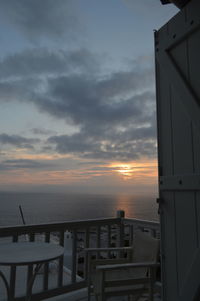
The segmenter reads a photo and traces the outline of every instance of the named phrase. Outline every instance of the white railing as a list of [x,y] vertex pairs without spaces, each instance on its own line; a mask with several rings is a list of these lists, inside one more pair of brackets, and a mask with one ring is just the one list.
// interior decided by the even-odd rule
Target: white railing
[[[84,248],[117,247],[127,246],[132,244],[133,233],[136,228],[140,228],[144,231],[148,231],[154,236],[159,237],[159,223],[134,219],[125,219],[123,212],[119,211],[116,218],[99,219],[80,221],[66,222],[10,227],[0,227],[0,241],[6,238],[15,242],[25,239],[30,241],[41,240],[47,242],[51,242],[59,244],[65,247],[66,252],[64,258],[59,259],[57,263],[57,270],[56,279],[57,285],[53,288],[49,285],[50,273],[50,268],[49,264],[45,264],[43,272],[42,289],[38,292],[32,291],[33,296],[31,300],[39,300],[65,293],[82,288],[86,286],[87,278],[86,260]],[[25,296],[20,296],[16,294],[15,284],[16,278],[16,268],[12,267],[9,274],[11,295],[13,300],[20,301],[25,300]],[[66,269],[70,270],[69,276],[70,278],[67,285],[63,276]],[[27,284],[33,272],[33,266],[29,266],[27,274]]]

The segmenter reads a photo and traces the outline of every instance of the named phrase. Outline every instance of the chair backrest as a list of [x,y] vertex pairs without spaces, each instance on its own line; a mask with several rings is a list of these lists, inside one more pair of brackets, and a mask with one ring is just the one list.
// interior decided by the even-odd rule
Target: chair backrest
[[132,256],[133,262],[156,262],[158,257],[159,247],[159,240],[155,238],[153,238],[150,234],[143,232],[139,230],[136,230],[134,234],[133,241],[133,258]]
[[[152,262],[156,262],[157,260],[159,248],[159,240],[154,238],[147,233],[141,232],[143,231],[135,230],[133,238],[133,252],[132,261],[135,263]],[[103,281],[108,280],[106,281],[112,280],[111,286],[113,285],[115,280],[116,280],[119,286],[119,281],[121,281],[121,286],[126,286],[127,281],[134,279],[141,279],[145,278],[148,274],[148,269],[145,267],[137,267],[126,268],[122,269],[118,269],[110,270],[106,272],[105,277]],[[100,277],[98,273],[94,273],[94,276],[92,276],[94,287],[94,292],[98,295],[101,291],[102,287],[103,287],[99,277]],[[138,284],[136,288],[140,289],[141,288]],[[119,287],[117,292],[120,292]],[[129,287],[130,290],[130,286],[128,283]],[[143,284],[142,287],[143,290]],[[116,285],[115,288],[116,291]],[[117,259],[116,262],[117,264]]]
[[[134,231],[133,242],[133,251],[132,262],[135,263],[152,262],[156,262],[158,258],[159,246],[159,240],[155,238],[154,238],[148,233],[143,232],[140,230],[136,230]],[[134,273],[135,277],[144,277],[147,275],[148,269],[146,267],[142,268],[135,269],[130,273]]]

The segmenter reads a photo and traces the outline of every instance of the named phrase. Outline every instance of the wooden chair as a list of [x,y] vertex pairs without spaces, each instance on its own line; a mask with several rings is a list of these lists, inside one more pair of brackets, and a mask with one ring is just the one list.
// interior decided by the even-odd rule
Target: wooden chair
[[[97,300],[103,301],[112,296],[131,296],[131,300],[136,301],[145,293],[148,295],[146,300],[153,301],[154,287],[156,272],[158,265],[157,261],[159,249],[159,240],[152,237],[147,233],[137,230],[139,231],[135,231],[133,242],[133,247],[94,249],[86,249],[88,269],[88,300],[90,300],[92,290]],[[118,259],[92,259],[92,255],[95,251],[99,254],[103,252],[118,252],[122,257]],[[125,259],[122,253],[126,253],[127,257]]]

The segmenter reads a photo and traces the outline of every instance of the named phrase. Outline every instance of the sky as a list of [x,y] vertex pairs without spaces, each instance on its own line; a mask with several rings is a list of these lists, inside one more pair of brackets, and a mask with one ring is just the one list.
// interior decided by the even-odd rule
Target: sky
[[157,161],[156,114],[153,31],[158,29],[179,11],[172,4],[163,6],[158,0],[14,0],[0,0],[0,170],[0,191],[22,191],[67,192],[113,194],[149,194],[157,192]]

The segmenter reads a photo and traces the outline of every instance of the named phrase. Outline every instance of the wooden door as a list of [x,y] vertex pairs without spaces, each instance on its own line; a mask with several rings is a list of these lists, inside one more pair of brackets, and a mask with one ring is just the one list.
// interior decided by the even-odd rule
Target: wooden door
[[159,166],[160,211],[161,231],[163,301],[194,301],[200,300],[200,0],[191,0],[186,7],[159,30],[155,32],[156,83],[157,95],[158,144]]

